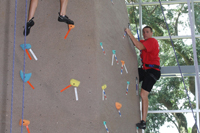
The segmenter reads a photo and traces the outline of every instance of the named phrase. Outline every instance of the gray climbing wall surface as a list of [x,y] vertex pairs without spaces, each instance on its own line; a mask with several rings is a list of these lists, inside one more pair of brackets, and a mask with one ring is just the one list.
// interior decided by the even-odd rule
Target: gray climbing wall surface
[[[30,53],[32,60],[30,60],[26,53],[25,68],[25,73],[33,73],[29,80],[35,89],[32,89],[28,83],[25,83],[24,100],[24,111],[23,115],[25,119],[30,121],[29,129],[31,133],[59,133],[63,132],[72,133],[107,133],[102,121],[106,121],[108,129],[111,133],[131,133],[136,132],[135,123],[139,122],[140,118],[139,105],[139,96],[136,95],[135,79],[138,75],[137,70],[137,60],[135,50],[126,36],[123,40],[124,28],[128,26],[128,18],[127,11],[124,0],[113,0],[114,5],[108,0],[86,0],[88,1],[69,0],[67,10],[67,14],[75,23],[75,28],[71,30],[66,40],[64,37],[68,30],[67,25],[57,21],[58,13],[60,9],[59,1],[50,0],[46,1],[40,0],[34,17],[35,25],[32,27],[31,32],[26,39],[26,43],[31,44],[31,48],[37,57],[37,62]],[[0,89],[0,133],[6,133],[10,132],[11,105],[12,78],[14,31],[15,1],[11,0],[1,0],[0,3]],[[20,70],[23,70],[24,62],[24,52],[19,45],[24,43],[23,28],[25,20],[25,1],[18,1],[16,31],[15,61],[14,78],[13,104],[12,123],[12,131],[15,133],[21,133],[21,128],[18,123],[22,116],[23,83],[20,74]],[[78,96],[78,101],[76,101],[74,87],[72,86],[62,92],[59,91],[69,85],[71,79],[75,79],[81,82],[77,88]],[[111,66],[112,58],[112,50],[116,50],[116,55],[119,63],[118,65],[114,59],[113,66]],[[102,87],[105,83],[107,87],[105,91],[108,100],[102,100]],[[122,103],[121,113],[122,117],[120,117],[118,111],[115,106],[115,102]],[[128,73],[123,68],[123,73],[121,76],[121,60],[124,60]],[[130,81],[128,95],[126,95],[127,81]],[[106,54],[105,56],[99,43],[102,42]],[[22,132],[27,132],[25,126]]]

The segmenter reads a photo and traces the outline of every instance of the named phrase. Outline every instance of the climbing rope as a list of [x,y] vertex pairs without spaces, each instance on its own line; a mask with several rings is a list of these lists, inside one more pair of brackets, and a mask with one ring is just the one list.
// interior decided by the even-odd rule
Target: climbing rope
[[[15,53],[16,37],[16,26],[17,10],[17,0],[15,0],[15,13],[14,28],[14,37],[13,52],[13,59],[12,74],[12,85],[11,100],[11,111],[10,126],[10,133],[12,133],[12,124],[13,108],[13,101],[14,85],[14,75],[15,71],[14,73],[15,63]],[[25,77],[25,56],[26,40],[26,35],[24,38],[24,58],[23,73],[24,71],[23,75],[23,79],[24,79],[26,78]],[[24,105],[24,93],[25,87],[24,89],[25,84],[24,80],[23,81],[23,91],[22,106],[22,121],[23,121]],[[25,34],[26,32],[26,28],[27,24],[26,26],[27,16],[27,5],[28,1],[26,0],[26,6],[25,21]],[[23,125],[22,123],[21,129],[21,133],[23,133]]]
[[136,12],[136,6],[134,10],[133,1],[132,3],[133,9],[135,22],[136,26],[137,35],[138,37],[138,41],[140,41],[140,38],[138,28],[137,24],[135,10]]
[[12,120],[13,106],[13,100],[14,86],[14,75],[15,61],[15,50],[16,36],[16,24],[17,10],[17,0],[15,0],[15,13],[14,28],[14,36],[13,51],[13,59],[12,74],[12,85],[11,100],[11,110],[10,125],[10,133],[12,133]]
[[[138,29],[136,16],[135,12],[136,10],[136,6],[134,10],[133,1],[134,0],[132,0],[132,4],[134,15],[132,15],[132,19],[133,18],[135,19],[136,29],[137,34],[138,38],[139,43],[140,41],[139,30]],[[143,64],[142,59],[143,58],[140,58],[141,62],[141,68]],[[140,51],[140,57],[141,55],[141,49]],[[132,14],[133,14],[133,13],[132,12]],[[134,16],[135,17],[133,17],[133,16]]]
[[[134,10],[134,4],[133,4],[134,3],[133,0],[131,0],[131,5],[132,5],[133,9],[132,9],[132,17],[131,18],[134,18],[135,21],[135,24],[136,24],[136,32],[137,32],[137,36],[138,36],[138,41],[140,41],[139,32],[138,33],[137,20],[136,20],[136,14],[135,14],[136,6]],[[129,27],[130,30],[132,29]],[[135,16],[133,17],[133,16]],[[130,25],[129,26],[130,26]]]
[[[195,117],[191,103],[189,95],[187,90],[186,87],[183,76],[180,66],[176,53],[174,46],[174,44],[171,37],[171,33],[170,33],[168,25],[166,21],[165,15],[162,7],[161,1],[159,0],[160,6],[161,7],[164,18],[166,24],[167,30],[168,28],[168,33],[170,38],[173,49],[175,54],[176,60],[178,64],[179,69],[182,79],[186,93],[188,98],[191,110],[194,118],[198,133],[199,133],[199,131]],[[190,4],[188,4],[189,12],[191,11],[190,8]],[[191,21],[191,17],[190,15],[190,19]],[[192,26],[192,23],[191,24]],[[194,54],[194,51],[193,52]]]
[[[23,70],[23,89],[22,104],[22,123],[23,123],[24,111],[24,98],[25,84],[25,68],[26,62],[25,61],[26,57],[25,59],[26,55],[25,57],[26,53],[25,51],[26,47],[26,34],[25,34],[24,41],[24,55]],[[26,26],[27,28],[27,6],[28,0],[26,0],[25,9],[25,33],[26,33],[26,28],[27,30]],[[23,133],[23,124],[21,126],[21,133]]]

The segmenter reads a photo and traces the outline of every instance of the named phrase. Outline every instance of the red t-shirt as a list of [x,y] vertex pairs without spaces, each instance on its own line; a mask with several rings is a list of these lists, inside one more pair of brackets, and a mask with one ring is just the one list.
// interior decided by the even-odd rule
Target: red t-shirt
[[[154,38],[150,38],[146,40],[140,40],[140,41],[144,46],[146,48],[145,50],[141,50],[141,54],[140,56],[142,60],[143,64],[143,69],[151,69],[151,67],[146,67],[145,64],[157,65],[160,66],[159,50],[159,46],[158,41]],[[160,70],[156,68],[152,68],[158,70],[159,72]]]

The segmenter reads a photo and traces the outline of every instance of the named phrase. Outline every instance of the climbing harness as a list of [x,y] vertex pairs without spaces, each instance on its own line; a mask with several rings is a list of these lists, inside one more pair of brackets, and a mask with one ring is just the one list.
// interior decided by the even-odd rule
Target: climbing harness
[[145,64],[146,67],[155,68],[160,69],[161,71],[161,67],[157,65],[149,64]]

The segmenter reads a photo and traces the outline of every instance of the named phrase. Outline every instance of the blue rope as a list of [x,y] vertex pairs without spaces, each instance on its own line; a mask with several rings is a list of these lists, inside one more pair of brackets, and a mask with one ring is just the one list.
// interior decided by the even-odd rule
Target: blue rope
[[199,131],[195,117],[192,106],[191,107],[191,103],[189,95],[187,90],[186,87],[183,76],[180,66],[176,53],[174,46],[174,44],[171,37],[171,33],[170,33],[168,25],[166,21],[166,20],[162,6],[161,1],[159,0],[160,6],[161,7],[164,18],[166,25],[166,26],[168,30],[168,32],[171,42],[175,55],[179,69],[182,79],[185,89],[189,102],[192,113],[194,118],[198,133],[199,133]]
[[[134,16],[136,27],[137,34],[138,38],[139,43],[140,41],[139,31],[137,26],[136,17]],[[135,14],[134,9],[133,2],[132,0],[133,11]],[[141,67],[143,66],[142,58],[140,58],[142,64]],[[140,57],[142,52],[140,49]],[[136,8],[135,7],[135,9],[136,9]]]
[[138,41],[140,41],[140,39],[137,26],[136,24],[136,28],[138,37]]
[[[140,41],[140,38],[137,25],[136,18],[135,16],[134,16],[136,27],[137,35],[138,37],[138,41]],[[133,3],[135,2],[132,1],[133,10],[134,14],[135,14],[136,7],[134,11],[134,8]]]
[[[25,61],[26,57],[25,59],[26,55],[26,51],[25,53],[26,45],[26,31],[27,27],[26,29],[27,25],[27,5],[28,1],[26,0],[25,9],[25,30],[24,45],[24,56],[23,71],[23,89],[22,104],[22,123],[23,123],[24,111],[24,98],[25,84],[25,65],[26,63]],[[23,124],[21,126],[21,133],[23,133]]]
[[10,133],[12,133],[12,120],[13,106],[13,100],[14,86],[14,75],[15,61],[15,50],[16,36],[16,24],[17,10],[17,0],[15,0],[15,13],[14,28],[14,37],[13,52],[13,60],[12,75],[12,86],[11,101],[11,111],[10,126]]

